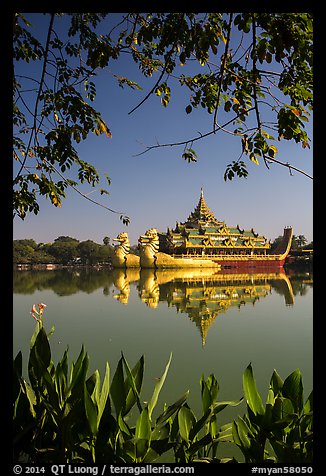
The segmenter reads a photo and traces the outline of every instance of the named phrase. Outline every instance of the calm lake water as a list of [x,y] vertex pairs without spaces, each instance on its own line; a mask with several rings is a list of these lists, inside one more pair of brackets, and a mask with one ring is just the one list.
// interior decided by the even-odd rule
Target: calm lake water
[[[201,416],[200,377],[214,373],[220,385],[219,400],[232,400],[242,397],[242,373],[251,361],[259,392],[265,402],[271,374],[275,368],[284,380],[296,367],[301,370],[306,398],[312,389],[313,279],[311,274],[260,273],[256,274],[225,274],[212,270],[164,271],[76,270],[65,269],[48,271],[14,271],[14,301],[13,341],[14,355],[21,349],[26,374],[30,338],[35,328],[35,322],[30,314],[32,305],[42,302],[47,304],[43,318],[48,332],[54,324],[55,332],[51,338],[52,358],[56,364],[68,346],[70,362],[76,359],[83,343],[90,357],[89,374],[98,368],[103,378],[105,362],[109,362],[112,376],[122,352],[132,367],[143,353],[145,357],[145,373],[142,397],[148,401],[154,388],[156,378],[161,376],[172,351],[172,363],[158,403],[160,411],[164,403],[172,404],[187,390],[191,390],[188,401],[197,417]],[[238,407],[221,411],[220,424],[226,423],[238,414],[246,412],[243,404]]]

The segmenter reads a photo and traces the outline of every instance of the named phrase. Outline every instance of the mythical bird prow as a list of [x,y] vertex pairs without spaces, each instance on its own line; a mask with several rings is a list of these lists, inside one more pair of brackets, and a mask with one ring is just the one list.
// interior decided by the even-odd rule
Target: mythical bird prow
[[140,260],[139,256],[130,253],[130,244],[129,237],[127,232],[122,232],[113,240],[119,243],[114,246],[114,250],[113,254],[111,258],[112,266],[116,268],[121,268],[140,267]]

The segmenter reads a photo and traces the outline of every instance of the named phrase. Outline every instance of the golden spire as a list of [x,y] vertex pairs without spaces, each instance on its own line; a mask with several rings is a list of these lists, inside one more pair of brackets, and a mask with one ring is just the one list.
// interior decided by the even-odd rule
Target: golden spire
[[203,189],[201,186],[200,198],[198,203],[194,211],[189,216],[187,221],[190,222],[194,222],[198,223],[198,221],[208,222],[212,222],[217,223],[217,221],[214,215],[211,211],[206,203],[204,196]]

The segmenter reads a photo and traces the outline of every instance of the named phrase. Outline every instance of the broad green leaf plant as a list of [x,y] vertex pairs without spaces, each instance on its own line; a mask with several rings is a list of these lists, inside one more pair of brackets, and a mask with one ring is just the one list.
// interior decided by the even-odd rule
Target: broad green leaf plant
[[[275,370],[271,378],[265,406],[257,389],[251,365],[246,368],[243,375],[243,387],[244,397],[233,401],[218,401],[219,385],[214,374],[200,378],[200,391],[203,413],[198,418],[187,403],[188,391],[172,404],[159,408],[158,404],[161,390],[167,377],[172,357],[170,356],[161,376],[155,384],[152,395],[146,401],[141,394],[144,375],[144,356],[131,368],[122,352],[113,376],[108,362],[106,364],[103,382],[97,369],[88,377],[89,357],[83,346],[76,360],[69,365],[67,349],[56,366],[52,360],[50,341],[54,328],[47,334],[43,323],[44,303],[32,307],[31,313],[37,323],[31,339],[28,366],[28,381],[23,374],[22,352],[18,353],[13,363],[13,436],[14,462],[26,461],[33,464],[48,463],[105,463],[120,464],[161,462],[166,460],[183,464],[198,462],[242,462],[233,457],[220,457],[225,442],[240,448],[245,462],[296,464],[311,463],[313,435],[312,421],[313,413],[312,392],[304,403],[302,376],[298,368],[283,381]],[[246,400],[247,412],[230,423],[218,426],[218,414],[228,406],[237,407]]]
[[251,365],[250,363],[243,375],[243,385],[244,393],[247,404],[247,414],[242,417],[238,417],[233,423],[232,428],[233,440],[243,453],[246,462],[257,463],[266,461],[271,462],[301,464],[311,462],[312,454],[313,428],[313,392],[311,392],[304,404],[304,398],[302,376],[298,368],[283,381],[275,369],[272,375],[270,382],[265,407],[257,389]]

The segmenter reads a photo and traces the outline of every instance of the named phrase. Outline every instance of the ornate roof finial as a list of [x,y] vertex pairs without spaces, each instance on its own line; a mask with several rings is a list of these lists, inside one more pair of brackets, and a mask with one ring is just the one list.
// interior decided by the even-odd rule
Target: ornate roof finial
[[203,187],[201,187],[200,199],[195,209],[190,215],[188,218],[187,222],[198,223],[199,221],[208,223],[209,222],[217,223],[216,218],[207,205],[205,201],[203,191]]

